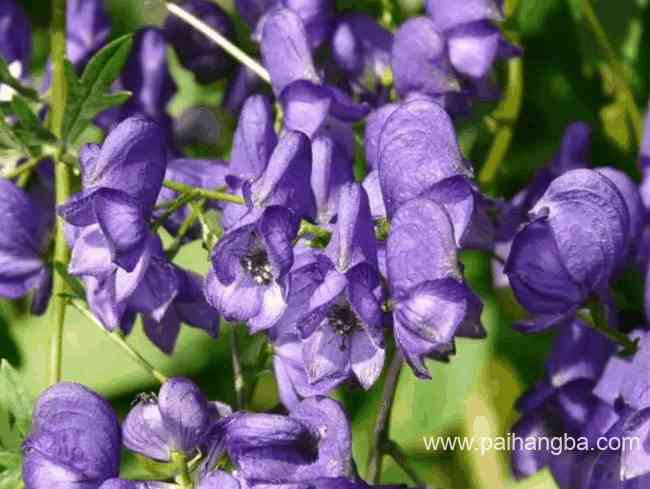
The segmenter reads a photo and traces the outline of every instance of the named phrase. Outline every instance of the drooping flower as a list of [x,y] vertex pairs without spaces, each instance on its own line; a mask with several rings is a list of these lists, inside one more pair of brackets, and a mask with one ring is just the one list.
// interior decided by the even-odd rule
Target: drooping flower
[[159,29],[152,26],[138,30],[134,37],[133,47],[122,72],[115,84],[116,89],[129,91],[133,94],[125,104],[103,112],[97,119],[98,125],[104,129],[109,130],[122,121],[130,117],[145,117],[154,121],[163,128],[167,136],[167,144],[171,148],[172,123],[166,109],[176,90],[176,85],[171,76],[167,61],[165,34]]
[[249,487],[272,487],[309,484],[313,481],[322,478],[352,477],[351,440],[350,427],[342,408],[336,401],[322,397],[314,397],[301,402],[294,407],[287,416],[268,414],[242,414],[234,418],[226,428],[226,446],[227,452],[236,470],[236,476],[242,485]]
[[[207,42],[204,35],[192,28],[185,22],[170,14],[165,21],[164,30],[167,38],[174,48],[179,58],[180,63],[187,69],[194,73],[198,82],[204,84],[213,82],[228,75],[233,68],[233,60],[227,53],[213,43]],[[226,12],[215,3],[205,0],[189,0],[179,6],[186,11],[196,16],[213,29],[227,38],[232,38],[234,34],[234,28]]]
[[[342,382],[355,377],[366,390],[373,385],[381,372],[385,356],[383,333],[380,278],[377,269],[377,249],[367,196],[359,184],[346,184],[341,191],[337,222],[330,242],[322,255],[316,259],[323,280],[301,308],[305,311],[297,323],[303,342],[303,359],[309,384],[317,384],[326,381]],[[311,276],[314,272],[308,267],[293,271],[294,275],[307,274]],[[289,303],[293,300],[290,294]]]
[[67,19],[66,23],[67,35],[67,56],[78,71],[82,69],[94,54],[107,42],[110,32],[110,22],[101,0],[72,0],[67,3]]
[[428,378],[429,373],[424,362],[424,358],[445,359],[454,352],[454,340],[455,336],[480,337],[486,335],[480,323],[481,302],[463,281],[450,217],[440,205],[431,200],[419,198],[410,201],[400,207],[393,217],[386,247],[387,278],[391,289],[391,298],[393,303],[394,335],[400,351],[417,376]]
[[[383,109],[376,113],[377,118],[384,121],[378,141],[373,137],[366,151],[372,156],[370,161],[376,161],[382,195],[388,218],[392,217],[402,205],[418,197],[426,197],[442,205],[451,218],[456,242],[459,247],[491,248],[493,232],[492,224],[487,215],[488,202],[480,193],[472,180],[473,172],[471,165],[462,158],[452,123],[448,115],[438,104],[427,98],[415,98],[387,111]],[[376,134],[374,129],[370,135]]]
[[65,489],[83,488],[88,489],[97,489],[105,480],[118,477],[120,462],[121,434],[117,418],[107,401],[83,386],[71,383],[60,383],[46,390],[37,401],[33,416],[33,429],[23,446],[23,478],[26,489],[48,489],[54,487]]
[[42,206],[29,195],[10,181],[0,178],[0,223],[5,230],[0,237],[0,296],[11,299],[17,299],[26,295],[31,291],[35,291],[32,301],[32,313],[42,314],[47,307],[51,291],[51,274],[46,264],[46,254],[52,227],[52,212]]
[[553,181],[546,192],[529,213],[531,222],[518,232],[514,240],[505,270],[517,299],[530,312],[536,316],[533,320],[519,325],[524,331],[537,331],[571,318],[592,294],[605,294],[608,283],[613,273],[620,267],[627,256],[629,244],[630,217],[626,203],[617,187],[610,179],[598,172],[590,170],[575,170],[564,174]]
[[124,422],[122,430],[125,447],[133,451],[155,460],[166,462],[170,461],[175,451],[191,458],[207,441],[213,427],[220,419],[230,414],[229,408],[222,404],[207,401],[197,386],[188,379],[177,377],[168,380],[162,386],[157,397],[145,396],[132,408]]
[[80,158],[82,173],[82,191],[59,208],[60,215],[70,224],[81,227],[98,224],[105,239],[113,262],[129,272],[133,271],[143,253],[149,237],[149,231],[146,223],[152,213],[161,188],[167,163],[163,132],[155,123],[140,117],[132,117],[119,124],[108,136],[101,148],[97,145],[88,145],[82,151]]

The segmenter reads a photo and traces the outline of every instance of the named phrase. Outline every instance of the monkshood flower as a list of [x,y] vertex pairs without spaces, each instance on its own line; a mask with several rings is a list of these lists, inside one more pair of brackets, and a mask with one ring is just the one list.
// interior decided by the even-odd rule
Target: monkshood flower
[[[198,82],[204,84],[213,82],[228,75],[232,69],[233,65],[232,58],[216,45],[206,42],[205,36],[191,27],[185,22],[173,16],[168,16],[165,21],[164,30],[167,38],[177,54],[180,62],[185,68],[194,73]],[[213,2],[206,0],[190,0],[180,5],[183,9],[199,18],[213,29],[228,38],[232,38],[234,34],[234,28],[228,16],[223,9]]]
[[[178,485],[169,483],[154,481],[136,481],[120,479],[109,479],[101,485],[99,489],[177,489]],[[197,482],[196,489],[239,489],[239,482],[229,474],[222,471],[216,471],[200,478]]]
[[126,334],[130,333],[136,313],[142,313],[144,331],[148,338],[165,353],[172,354],[179,332],[181,323],[204,330],[210,337],[218,337],[219,321],[217,312],[206,303],[202,288],[202,279],[194,273],[180,268],[170,263],[165,255],[158,237],[150,233],[142,249],[142,254],[133,271],[129,272],[113,263],[107,242],[98,224],[80,229],[72,241],[72,254],[69,270],[70,274],[81,278],[86,287],[86,298],[91,309],[107,330],[113,331],[119,328]]
[[606,296],[608,284],[612,274],[620,268],[628,254],[630,239],[630,215],[625,200],[614,182],[597,171],[589,170],[573,170],[555,179],[548,188],[546,192],[529,213],[530,221],[515,237],[505,270],[517,299],[534,316],[531,320],[517,324],[522,331],[531,332],[538,331],[567,320],[593,295]]
[[155,481],[137,481],[114,478],[106,481],[98,488],[101,489],[174,489],[178,487],[176,484],[167,483]]
[[395,86],[401,97],[413,92],[419,92],[435,97],[464,90],[467,95],[481,98],[482,93],[491,93],[485,87],[490,70],[497,59],[521,55],[520,51],[505,40],[493,22],[502,20],[501,6],[493,0],[474,0],[461,4],[448,0],[432,0],[427,3],[428,17],[416,17],[405,22],[396,33],[392,54]]
[[367,105],[355,103],[348,95],[335,87],[323,84],[316,70],[310,49],[304,25],[298,15],[290,9],[280,8],[270,12],[265,19],[262,32],[261,48],[264,65],[270,74],[273,90],[283,106],[284,122],[287,129],[303,131],[311,137],[317,132],[330,116],[345,122],[355,122],[366,116],[369,109]]
[[[17,78],[23,77],[28,72],[32,46],[31,41],[31,27],[28,18],[20,7],[12,0],[0,0],[0,55],[8,65],[11,75]],[[3,84],[0,84],[0,102],[5,101],[10,101],[14,93],[13,89]]]
[[239,13],[251,28],[255,29],[254,37],[259,39],[264,23],[267,19],[266,14],[278,8],[284,8],[293,10],[304,25],[308,37],[308,41],[311,48],[316,48],[328,38],[332,27],[334,7],[331,0],[235,0],[235,5]]
[[89,60],[107,41],[110,33],[110,22],[103,5],[103,0],[72,0],[67,3],[67,19],[66,23],[67,35],[67,56],[77,70],[81,70]]
[[[188,185],[192,187],[213,190],[226,186],[226,176],[230,169],[222,160],[206,160],[179,158],[168,162],[164,179]],[[190,213],[186,206],[174,213],[166,219],[163,224],[165,228],[170,234],[175,235]],[[153,213],[156,218],[164,213],[164,205],[171,202],[180,195],[176,192],[163,186],[159,194],[157,202],[157,210]],[[186,235],[190,238],[198,237],[198,224]],[[206,207],[217,209],[222,208],[215,202],[209,202]]]
[[159,28],[147,27],[136,32],[131,52],[124,68],[119,78],[114,85],[116,89],[129,91],[133,94],[126,103],[118,107],[107,110],[98,116],[97,123],[100,127],[106,130],[112,129],[114,125],[132,116],[144,116],[156,122],[167,132],[168,140],[167,144],[171,147],[172,124],[170,116],[166,113],[166,108],[176,91],[176,85],[170,73],[167,61],[166,44],[164,33]]
[[80,157],[82,176],[82,191],[59,208],[60,215],[70,224],[81,227],[98,224],[105,239],[113,262],[128,272],[133,271],[142,256],[150,235],[147,224],[161,189],[167,163],[164,142],[164,134],[158,125],[141,117],[131,117],[121,123],[109,134],[101,148],[97,145],[88,145],[83,148]]
[[233,114],[239,114],[245,102],[250,96],[259,91],[262,82],[257,74],[245,66],[238,66],[233,77],[229,81],[224,93],[223,98],[222,105]]
[[444,208],[432,200],[417,198],[402,205],[392,218],[390,232],[386,246],[387,279],[390,285],[393,306],[394,334],[397,345],[405,359],[418,377],[429,378],[430,374],[424,362],[424,358],[445,359],[454,352],[454,337],[459,336],[478,338],[485,336],[480,320],[482,305],[479,299],[463,282],[451,220]]
[[[316,384],[325,380],[340,383],[353,377],[366,389],[370,388],[380,375],[385,358],[380,278],[377,268],[377,248],[367,195],[359,184],[346,184],[341,191],[337,222],[330,242],[317,262],[323,277],[322,283],[313,291],[302,317],[297,322],[303,344],[303,359],[309,383]],[[311,269],[299,269],[293,274],[312,273]]]
[[314,397],[301,402],[291,409],[288,416],[246,413],[235,417],[226,427],[226,450],[235,468],[234,475],[244,487],[296,487],[310,486],[311,481],[323,478],[352,477],[351,435],[349,423],[342,408],[336,401],[323,397]]
[[[590,166],[589,156],[591,141],[591,128],[584,122],[574,122],[565,129],[560,146],[554,158],[538,171],[527,185],[510,200],[499,205],[494,252],[502,261],[507,260],[514,236],[522,224],[526,222],[528,213],[546,191],[551,182],[556,178],[568,171],[581,168],[586,168]],[[496,287],[509,288],[509,281],[503,271],[503,262],[492,260],[492,267],[493,279]]]
[[[523,415],[513,429],[514,433],[523,438],[532,438],[562,436],[565,432],[574,437],[584,437],[591,444],[599,437],[605,435],[618,422],[619,416],[613,404],[600,399],[594,390],[610,358],[619,358],[613,356],[616,350],[615,345],[577,319],[565,328],[560,329],[554,341],[550,355],[546,362],[544,378],[517,402],[517,408]],[[516,448],[513,453],[513,470],[518,478],[528,477],[548,465],[559,483],[566,479],[567,466],[572,466],[577,477],[583,477],[585,472],[577,469],[593,462],[572,453],[551,453],[551,450],[535,449],[529,445]],[[564,488],[584,486],[560,484]]]
[[124,422],[122,430],[124,445],[133,451],[155,460],[166,462],[172,460],[173,454],[178,453],[192,458],[196,451],[206,443],[213,427],[220,419],[231,414],[230,409],[225,405],[208,401],[194,383],[187,379],[178,377],[170,379],[163,384],[157,397],[145,396],[131,409]]
[[[366,151],[371,155],[371,164],[376,164],[385,208],[389,219],[406,203],[421,196],[434,200],[443,206],[452,219],[457,246],[467,248],[489,248],[492,244],[492,225],[486,213],[488,204],[472,181],[473,171],[470,164],[462,158],[451,119],[441,106],[428,98],[418,97],[409,100],[397,107],[379,110],[373,118],[384,121],[378,142],[375,135],[378,123],[373,121],[371,135]],[[374,208],[381,206],[375,202]]]
[[0,236],[0,297],[15,299],[25,296],[31,291],[35,292],[32,299],[32,313],[41,315],[47,307],[51,291],[51,275],[46,263],[46,254],[52,227],[51,213],[30,195],[25,192],[10,181],[0,178],[0,225],[6,230]]
[[354,13],[339,17],[331,41],[332,54],[337,64],[349,78],[352,89],[363,96],[375,96],[379,101],[386,98],[387,90],[385,86],[392,77],[391,66],[391,52],[393,41],[392,33],[380,25],[377,20],[367,15]]
[[82,488],[87,489],[97,489],[104,481],[118,476],[120,464],[121,432],[117,418],[107,401],[85,387],[75,383],[60,383],[43,392],[36,403],[33,415],[33,425],[32,432],[23,444],[23,478],[26,489],[49,489],[54,487],[62,489]]

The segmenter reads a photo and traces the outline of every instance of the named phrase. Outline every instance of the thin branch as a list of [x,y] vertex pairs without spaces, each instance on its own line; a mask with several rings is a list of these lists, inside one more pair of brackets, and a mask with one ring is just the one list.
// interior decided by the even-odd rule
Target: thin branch
[[235,324],[231,324],[230,344],[234,377],[234,387],[236,395],[236,404],[238,410],[246,408],[245,393],[245,384],[239,349],[236,326]]
[[271,83],[270,75],[266,69],[257,61],[251,57],[218,32],[205,23],[197,17],[175,4],[165,1],[165,6],[169,12],[189,24],[208,38],[241,63],[257,74],[260,78],[268,83]]
[[396,442],[389,440],[385,445],[385,453],[390,456],[397,464],[420,489],[426,487],[426,482],[418,475],[416,471],[411,465],[406,455],[401,448]]
[[210,190],[199,188],[197,188],[177,182],[167,180],[163,182],[165,187],[180,193],[183,194],[188,194],[194,199],[202,198],[209,200],[228,202],[236,204],[244,205],[245,201],[242,197],[225,192],[216,190]]
[[380,477],[385,445],[388,440],[389,424],[396,391],[403,362],[400,352],[396,350],[387,373],[381,400],[374,429],[372,442],[370,452],[367,473],[367,480],[372,484],[378,484]]
[[174,259],[180,250],[184,239],[192,228],[198,219],[197,208],[191,207],[190,213],[181,225],[172,243],[166,251],[166,254],[170,261]]
[[108,331],[101,322],[88,308],[81,300],[77,299],[67,298],[67,302],[76,309],[96,326],[110,339],[123,350],[139,365],[161,384],[165,383],[168,379],[165,375],[161,373],[155,368],[138,352],[134,349],[125,341],[124,334],[118,329],[112,332]]

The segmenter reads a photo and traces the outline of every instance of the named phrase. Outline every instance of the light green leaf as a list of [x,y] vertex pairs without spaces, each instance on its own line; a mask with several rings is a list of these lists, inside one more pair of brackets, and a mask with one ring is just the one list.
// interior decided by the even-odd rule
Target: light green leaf
[[0,489],[20,489],[24,488],[24,484],[22,481],[22,476],[20,468],[0,472]]
[[133,40],[131,35],[126,35],[115,40],[104,47],[89,61],[80,80],[77,76],[72,65],[66,61],[65,71],[68,93],[66,111],[64,116],[63,133],[63,138],[67,144],[73,143],[90,123],[93,118],[102,111],[125,102],[130,95],[126,92],[108,94],[112,84],[118,76],[124,65],[131,50]]
[[18,454],[13,452],[5,451],[0,450],[0,467],[10,470],[20,467],[21,463],[21,456]]
[[20,82],[20,81],[13,77],[10,71],[6,61],[0,55],[0,83],[10,86],[12,88],[17,92],[26,97],[35,101],[39,101],[38,93],[33,89],[28,87],[24,87]]
[[0,363],[0,406],[9,413],[11,426],[19,433],[20,437],[24,439],[29,434],[31,427],[31,421],[33,405],[33,401],[26,388],[22,380],[14,368],[4,359]]

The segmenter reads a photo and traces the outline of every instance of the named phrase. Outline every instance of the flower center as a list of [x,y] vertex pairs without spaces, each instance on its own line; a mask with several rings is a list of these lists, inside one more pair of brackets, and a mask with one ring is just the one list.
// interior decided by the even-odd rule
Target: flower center
[[261,247],[254,247],[249,253],[240,259],[240,264],[258,285],[269,285],[274,279],[271,266],[266,251]]
[[347,302],[343,304],[335,304],[330,310],[328,314],[328,319],[329,323],[336,333],[342,336],[348,336],[360,327],[360,320]]

